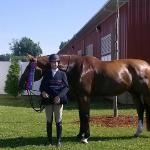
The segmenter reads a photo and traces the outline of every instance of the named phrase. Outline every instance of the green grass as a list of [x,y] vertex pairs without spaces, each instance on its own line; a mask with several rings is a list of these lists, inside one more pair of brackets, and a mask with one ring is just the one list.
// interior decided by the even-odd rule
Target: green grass
[[[47,140],[46,135],[45,122],[45,113],[43,112],[39,114],[33,110],[30,106],[27,97],[20,97],[16,99],[6,96],[0,96],[0,149],[32,149],[30,150],[37,149],[59,149],[54,146],[50,147],[44,145],[45,141]],[[145,129],[140,138],[134,138],[133,135],[136,129],[135,127],[130,127],[110,128],[91,124],[90,126],[91,132],[91,136],[89,140],[89,144],[85,145],[76,140],[76,136],[79,130],[79,124],[72,123],[76,120],[78,120],[78,111],[76,103],[71,102],[66,106],[64,107],[63,118],[63,135],[62,139],[63,145],[60,149],[65,150],[71,149],[72,150],[111,150],[150,150],[150,134]],[[100,115],[112,115],[113,112],[111,103],[107,101],[106,103],[102,102],[93,102],[91,106],[91,116]],[[135,109],[129,107],[125,107],[119,106],[119,114],[131,115],[131,116],[136,114]],[[54,140],[56,140],[55,124],[53,124],[53,131]]]

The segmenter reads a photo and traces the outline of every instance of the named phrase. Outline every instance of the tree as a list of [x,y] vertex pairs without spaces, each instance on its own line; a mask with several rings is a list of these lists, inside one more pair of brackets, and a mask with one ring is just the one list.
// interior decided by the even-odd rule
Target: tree
[[11,95],[16,97],[18,94],[18,89],[19,79],[19,75],[20,67],[19,69],[18,58],[17,60],[14,56],[11,60],[11,64],[7,75],[7,79],[5,83],[5,89],[4,89],[6,93],[10,94]]
[[11,54],[4,54],[0,55],[0,61],[9,61],[11,56]]
[[64,41],[62,41],[59,47],[60,50],[65,47],[65,46],[69,41],[70,40],[66,41],[62,42]]
[[38,43],[34,43],[30,38],[24,37],[19,41],[17,40],[13,40],[11,44],[10,42],[10,50],[12,50],[13,55],[18,56],[27,56],[25,55],[30,54],[34,56],[40,56],[38,55],[42,54],[42,50],[39,45],[39,41]]

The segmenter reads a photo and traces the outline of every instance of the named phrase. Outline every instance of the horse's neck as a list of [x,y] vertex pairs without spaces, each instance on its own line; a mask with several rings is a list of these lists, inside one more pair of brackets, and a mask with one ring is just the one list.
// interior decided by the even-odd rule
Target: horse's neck
[[48,56],[41,56],[43,57],[38,57],[38,59],[37,59],[39,63],[39,64],[46,65],[47,65],[48,61]]
[[81,63],[83,62],[83,57],[81,56],[76,55],[72,55],[70,58],[70,62],[72,67],[78,66],[82,64]]

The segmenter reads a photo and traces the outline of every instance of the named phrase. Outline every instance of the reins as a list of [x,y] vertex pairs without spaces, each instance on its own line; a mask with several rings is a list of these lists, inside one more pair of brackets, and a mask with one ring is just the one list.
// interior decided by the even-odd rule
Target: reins
[[42,104],[42,101],[40,101],[40,105],[39,109],[36,109],[34,106],[33,99],[33,95],[36,95],[31,91],[35,91],[37,90],[33,90],[34,78],[35,71],[36,65],[35,61],[34,63],[33,61],[30,66],[30,70],[27,83],[26,88],[27,93],[28,95],[31,107],[37,112],[41,113],[43,111],[44,107]]
[[31,91],[33,90],[26,90],[29,98],[31,107],[36,111],[36,112],[41,113],[45,107],[44,106],[43,104],[42,106],[42,101],[40,101],[40,103],[39,107],[40,105],[39,109],[35,108],[34,106],[33,99],[33,95],[36,95]]

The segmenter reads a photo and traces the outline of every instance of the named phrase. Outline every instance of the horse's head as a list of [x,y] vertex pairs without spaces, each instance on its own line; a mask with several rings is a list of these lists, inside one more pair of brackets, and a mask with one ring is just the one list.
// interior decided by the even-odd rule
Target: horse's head
[[64,70],[62,71],[68,72],[70,68],[71,63],[70,65],[71,61],[71,55],[59,55],[60,59],[59,65],[59,69]]
[[[26,68],[24,72],[21,76],[19,83],[19,91],[24,90],[22,89],[26,89],[26,86],[28,82],[31,71],[33,68],[34,66],[34,81],[40,80],[42,78],[43,74],[45,71],[46,70],[50,67],[49,62],[49,56],[41,56],[36,58],[30,55],[28,55],[29,61],[29,63]],[[73,67],[75,63],[74,59],[75,55],[74,57],[71,55],[59,55],[60,59],[59,65],[59,69],[60,69],[68,73]]]
[[[30,73],[31,73],[31,70],[34,69],[34,81],[37,81],[41,79],[43,75],[43,73],[50,65],[49,66],[49,61],[48,56],[44,56],[36,57],[36,58],[30,55],[28,55],[28,57],[29,63],[25,69],[25,70],[21,76],[19,83],[19,91],[20,91],[27,88],[26,87],[26,86],[28,82]],[[60,55],[60,59],[59,68],[64,71],[67,71],[69,69],[69,65],[70,57],[69,55]]]
[[22,90],[26,89],[26,86],[28,82],[30,73],[31,73],[31,70],[34,69],[34,81],[37,81],[41,79],[43,74],[43,70],[45,69],[45,63],[46,65],[48,61],[48,57],[47,56],[39,57],[36,58],[30,55],[28,55],[29,61],[29,63],[25,69],[25,70],[21,76],[21,77],[19,81],[19,93]]

